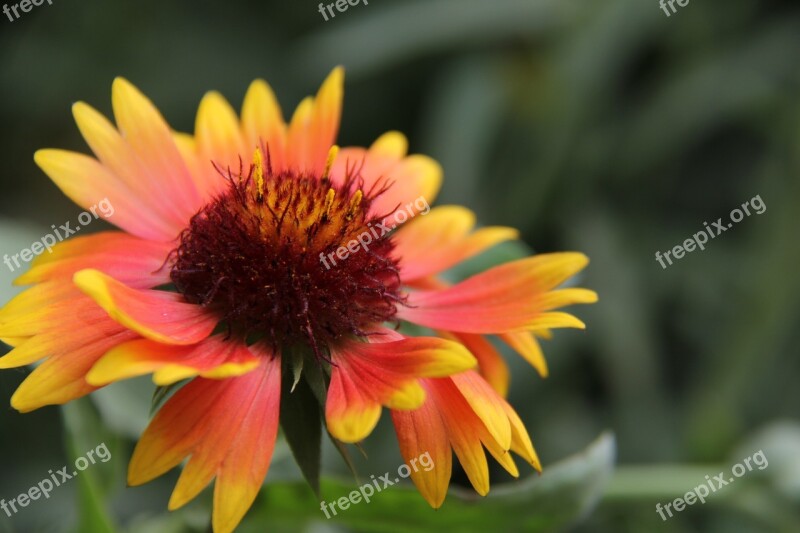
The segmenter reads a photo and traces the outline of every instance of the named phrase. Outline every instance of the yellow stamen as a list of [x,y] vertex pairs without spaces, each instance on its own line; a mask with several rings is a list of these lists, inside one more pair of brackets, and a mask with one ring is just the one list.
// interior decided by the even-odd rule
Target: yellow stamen
[[328,179],[329,177],[330,171],[335,160],[338,154],[339,146],[333,145],[330,150],[327,159],[325,169],[323,174],[322,179]]
[[363,196],[363,192],[359,189],[354,194],[350,204],[346,217],[349,221],[355,216],[358,211],[358,208],[362,200]]
[[335,192],[332,188],[328,190],[325,198],[324,209],[324,214],[329,217],[330,212],[335,196]]
[[259,199],[263,197],[264,187],[263,159],[263,155],[260,148],[256,148],[253,158],[254,173],[254,177],[256,182],[258,193]]

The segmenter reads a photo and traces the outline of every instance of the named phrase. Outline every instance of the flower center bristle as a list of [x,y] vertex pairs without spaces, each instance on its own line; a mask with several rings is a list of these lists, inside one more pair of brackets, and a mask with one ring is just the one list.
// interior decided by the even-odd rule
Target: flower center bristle
[[[320,355],[325,346],[345,335],[363,336],[371,326],[393,319],[401,299],[397,262],[389,256],[394,246],[389,237],[381,237],[342,260],[323,264],[320,260],[363,234],[381,218],[369,215],[371,202],[380,191],[363,192],[363,183],[357,175],[349,174],[342,185],[333,184],[325,172],[321,177],[288,172],[272,173],[267,154],[265,166],[261,150],[257,150],[249,173],[228,174],[229,187],[227,191],[200,210],[181,234],[179,247],[173,252],[171,279],[187,301],[208,307],[216,312],[231,332],[248,337],[263,336],[277,348],[297,343],[307,343]],[[332,150],[328,169],[336,152]]]

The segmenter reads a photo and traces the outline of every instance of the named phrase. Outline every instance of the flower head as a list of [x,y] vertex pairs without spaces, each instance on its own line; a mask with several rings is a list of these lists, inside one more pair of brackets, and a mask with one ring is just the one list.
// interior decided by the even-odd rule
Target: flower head
[[[239,117],[218,93],[209,93],[200,103],[194,136],[173,132],[154,105],[126,80],[116,79],[111,93],[116,126],[85,103],[74,104],[74,119],[96,157],[60,150],[37,151],[35,161],[67,196],[85,208],[103,197],[115,206],[112,222],[121,230],[76,237],[57,245],[52,254],[40,256],[17,282],[31,286],[0,310],[0,338],[15,348],[0,360],[0,369],[40,362],[12,397],[12,405],[22,412],[75,399],[115,381],[150,373],[156,385],[184,384],[157,413],[136,447],[129,469],[129,483],[142,484],[187,461],[169,503],[170,510],[183,506],[215,479],[213,527],[217,533],[232,531],[252,504],[266,476],[278,430],[287,371],[304,380],[310,367],[321,371],[325,392],[320,405],[330,435],[344,443],[358,442],[370,435],[384,407],[390,408],[403,455],[408,459],[430,451],[437,467],[411,475],[424,497],[436,508],[445,500],[454,451],[479,494],[490,490],[484,448],[512,474],[519,475],[508,450],[540,469],[533,445],[519,417],[505,400],[509,372],[487,335],[496,335],[545,374],[546,368],[536,339],[559,327],[584,327],[576,317],[553,310],[569,304],[595,302],[596,294],[581,288],[556,289],[587,264],[580,253],[544,254],[502,265],[451,286],[439,274],[500,242],[516,238],[516,231],[499,226],[474,230],[475,216],[463,207],[430,208],[443,176],[438,164],[426,156],[408,155],[406,138],[394,131],[381,136],[369,149],[336,147],[342,100],[343,72],[337,67],[314,97],[303,100],[287,125],[270,88],[263,80],[251,84]],[[406,321],[430,328],[436,335],[409,337],[388,326]]]

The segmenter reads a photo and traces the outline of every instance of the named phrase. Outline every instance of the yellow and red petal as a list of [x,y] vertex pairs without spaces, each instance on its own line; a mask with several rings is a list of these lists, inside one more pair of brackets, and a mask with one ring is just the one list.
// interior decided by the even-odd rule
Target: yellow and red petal
[[512,438],[511,426],[504,408],[504,401],[479,374],[473,371],[468,371],[450,377],[450,379],[466,401],[492,437],[504,451],[510,449]]
[[139,179],[145,181],[150,189],[149,199],[152,204],[167,203],[171,205],[170,212],[177,224],[185,224],[202,204],[203,200],[188,169],[185,164],[174,142],[171,130],[161,114],[149,99],[124,78],[116,78],[112,86],[112,103],[115,119],[122,137],[141,163],[144,173],[139,175]]
[[395,247],[395,255],[400,261],[401,276],[405,283],[440,273],[457,264],[476,255],[501,242],[518,238],[518,232],[512,228],[500,227],[488,227],[472,232],[476,219],[475,215],[468,209],[458,206],[443,206],[432,209],[427,215],[412,220],[399,229],[394,237]]
[[[233,108],[220,93],[213,91],[206,94],[201,101],[198,109],[195,126],[195,146],[198,153],[200,165],[205,165],[201,169],[201,188],[204,198],[209,199],[223,190],[226,186],[226,182],[217,172],[214,165],[226,172],[229,168],[234,175],[238,175],[241,165],[248,165],[247,156],[256,148],[246,146],[241,132],[239,120]],[[247,166],[241,170],[247,175]]]
[[490,485],[488,464],[480,437],[485,429],[481,421],[475,414],[458,389],[449,378],[425,380],[426,388],[432,401],[437,407],[441,415],[446,428],[451,445],[473,487],[480,495],[484,496],[488,493]]
[[61,281],[46,281],[25,290],[14,297],[0,309],[0,326],[15,319],[30,313],[40,312],[44,308],[68,298],[77,296],[79,293],[72,284]]
[[86,378],[89,383],[99,386],[144,374],[153,373],[153,380],[156,385],[164,386],[189,378],[199,376],[211,379],[221,379],[242,375],[256,368],[259,363],[259,358],[252,354],[245,344],[229,340],[224,340],[224,336],[217,335],[208,338],[195,345],[189,346],[166,345],[147,339],[137,339],[117,346],[105,354],[93,367]]
[[[47,354],[51,356],[35,369],[22,383],[11,398],[11,405],[20,412],[28,412],[46,405],[63,404],[92,392],[98,388],[86,383],[85,375],[100,356],[106,351],[117,344],[128,340],[135,336],[132,332],[122,331],[115,335],[105,336],[91,342],[77,343],[62,336],[68,348],[58,347]],[[49,337],[49,341],[56,340]]]
[[45,149],[36,151],[34,159],[38,166],[45,172],[61,191],[78,205],[87,211],[97,207],[106,198],[113,208],[113,214],[107,218],[109,222],[129,233],[145,239],[169,241],[175,238],[182,229],[182,225],[176,219],[158,211],[156,206],[143,196],[138,196],[124,183],[117,178],[109,169],[93,158],[80,153],[54,149]]
[[424,402],[424,392],[417,382],[420,377],[444,376],[462,371],[475,366],[476,362],[470,353],[460,344],[442,339],[427,337],[416,337],[386,342],[363,343],[351,342],[333,350],[331,357],[334,364],[326,406],[326,415],[329,430],[333,436],[344,442],[358,442],[367,436],[378,422],[382,405],[400,409],[415,409]]
[[217,324],[217,318],[201,307],[183,302],[181,296],[175,293],[151,290],[137,290],[126,286],[97,270],[87,269],[74,274],[74,282],[83,292],[89,296],[117,322],[146,338],[166,344],[185,345],[197,343],[208,337]]
[[582,253],[560,253],[556,254],[544,254],[498,266],[446,289],[414,292],[409,295],[408,305],[399,309],[398,315],[405,320],[431,328],[469,333],[503,333],[545,328],[566,327],[586,327],[578,319],[565,313],[547,312],[555,301],[561,305],[595,302],[597,298],[595,292],[582,289],[568,289],[554,297],[548,296],[548,291],[582,268],[588,260]]
[[263,362],[257,369],[243,376],[220,381],[197,378],[181,389],[163,406],[143,435],[134,452],[129,469],[129,485],[140,485],[178,465],[187,456],[191,457],[180,477],[170,501],[170,509],[178,508],[198,494],[213,478],[217,478],[214,496],[214,514],[213,521],[215,533],[226,533],[234,530],[254,500],[267,473],[278,429],[280,393],[280,359],[263,349],[257,354]]
[[70,280],[76,271],[90,268],[95,268],[104,272],[122,283],[135,288],[152,288],[169,282],[169,269],[164,266],[167,257],[174,244],[147,240],[120,232],[103,232],[87,236],[76,237],[56,244],[51,253],[37,256],[31,264],[31,269],[17,279],[14,283],[22,285],[45,282],[54,279]]
[[536,470],[540,473],[542,470],[541,463],[535,450],[529,435],[524,425],[515,410],[505,401],[503,401],[503,406],[509,420],[512,431],[512,435],[511,450],[520,456]]
[[242,108],[241,119],[242,127],[246,148],[264,145],[269,153],[270,163],[274,171],[279,172],[286,170],[286,146],[287,128],[279,105],[271,87],[264,80],[256,80],[250,86],[246,94]]
[[359,147],[348,147],[340,150],[331,170],[331,180],[335,183],[342,184],[350,177],[363,180],[365,192],[385,191],[372,201],[371,214],[375,216],[383,216],[386,224],[391,228],[398,224],[392,215],[396,210],[404,210],[409,218],[429,209],[440,189],[443,172],[441,166],[434,160],[424,155],[413,155],[406,157],[407,143],[404,136],[397,132],[388,132],[375,141],[368,151]]
[[[480,374],[495,391],[503,397],[507,397],[510,379],[510,372],[507,364],[496,348],[492,344],[485,336],[465,333],[453,333],[452,337],[465,346],[475,357],[478,363],[478,370]],[[451,335],[443,332],[445,339]]]
[[288,156],[287,167],[301,174],[321,176],[324,169],[330,149],[335,143],[340,123],[343,94],[344,71],[340,66],[333,69],[320,88],[315,98],[305,98],[296,109],[288,128],[287,152]]
[[426,454],[433,466],[429,469],[423,468],[412,468],[410,475],[413,482],[421,494],[432,507],[438,509],[443,503],[446,497],[452,471],[452,452],[446,427],[434,402],[429,399],[418,409],[410,411],[392,410],[391,414],[398,439],[400,450],[406,464],[410,464]]
[[514,332],[500,334],[499,337],[529,363],[534,367],[541,377],[547,377],[549,373],[548,367],[539,343],[535,336],[534,332],[526,331]]

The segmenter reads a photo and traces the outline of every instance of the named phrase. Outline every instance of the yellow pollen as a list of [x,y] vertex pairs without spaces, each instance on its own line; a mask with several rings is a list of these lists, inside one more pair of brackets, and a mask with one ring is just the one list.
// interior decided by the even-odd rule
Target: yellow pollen
[[324,211],[324,215],[329,216],[330,214],[330,210],[332,206],[335,196],[335,192],[332,188],[328,190],[325,198]]
[[327,159],[325,169],[323,174],[322,179],[328,179],[332,166],[338,154],[339,146],[333,145],[330,150]]
[[346,216],[349,221],[355,216],[358,211],[358,208],[362,200],[363,196],[363,192],[359,189],[354,194],[349,207],[348,212]]
[[253,156],[254,176],[256,183],[258,191],[258,195],[259,199],[263,197],[264,187],[263,159],[263,157],[260,148],[256,148]]

